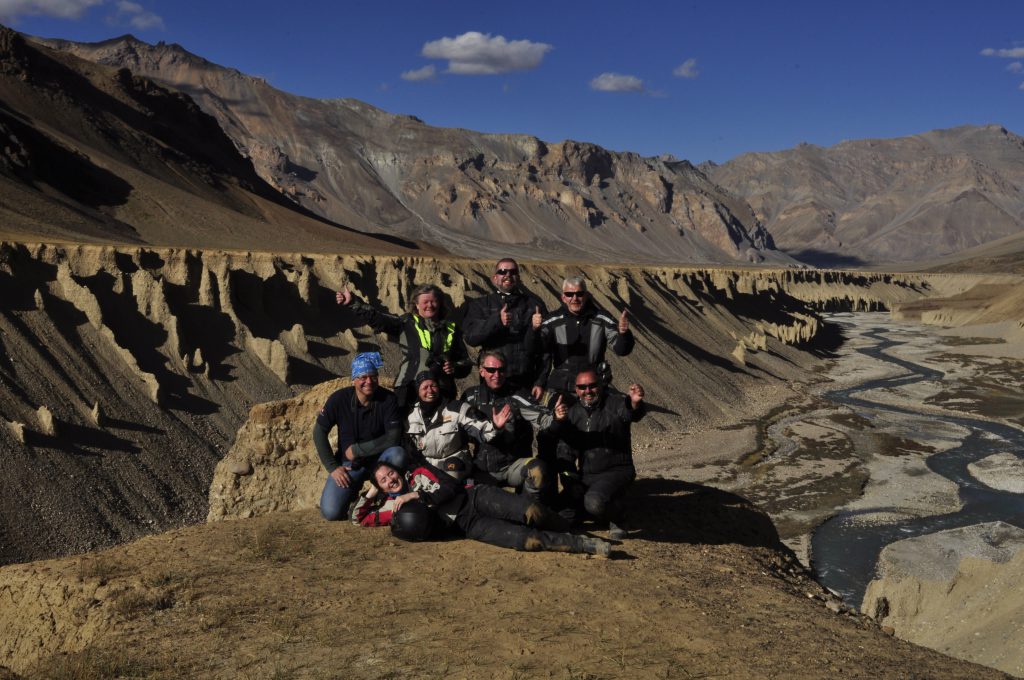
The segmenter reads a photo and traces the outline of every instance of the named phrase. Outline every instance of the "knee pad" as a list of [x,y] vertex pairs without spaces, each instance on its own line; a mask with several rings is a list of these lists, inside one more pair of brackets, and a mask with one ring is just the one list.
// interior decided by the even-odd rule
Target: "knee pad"
[[600,519],[604,517],[608,509],[608,500],[600,495],[589,493],[584,494],[584,508],[588,514]]
[[540,491],[548,486],[547,466],[541,460],[534,459],[524,466],[524,477],[523,486],[526,491],[535,493]]

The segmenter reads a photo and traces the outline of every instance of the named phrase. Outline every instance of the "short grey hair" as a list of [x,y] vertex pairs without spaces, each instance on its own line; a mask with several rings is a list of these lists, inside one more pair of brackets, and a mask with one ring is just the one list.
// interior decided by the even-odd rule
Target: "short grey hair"
[[578,290],[586,292],[587,290],[586,280],[581,276],[571,276],[563,280],[562,287],[563,291],[568,286],[577,288]]

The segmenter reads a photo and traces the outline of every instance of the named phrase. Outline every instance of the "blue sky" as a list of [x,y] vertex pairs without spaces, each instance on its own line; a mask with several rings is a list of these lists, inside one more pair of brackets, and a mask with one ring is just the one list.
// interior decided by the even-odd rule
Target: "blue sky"
[[175,42],[208,60],[265,78],[281,90],[317,98],[354,97],[392,112],[413,114],[430,124],[492,132],[531,134],[551,142],[569,138],[648,155],[667,153],[694,161],[725,161],[743,152],[779,150],[804,142],[829,146],[845,139],[898,136],[965,124],[997,123],[1024,134],[1024,1],[931,2],[646,2],[564,1],[491,3],[478,1],[416,2],[191,2],[152,0],[0,0],[0,21],[28,34],[87,41],[101,40],[130,32],[147,42]]

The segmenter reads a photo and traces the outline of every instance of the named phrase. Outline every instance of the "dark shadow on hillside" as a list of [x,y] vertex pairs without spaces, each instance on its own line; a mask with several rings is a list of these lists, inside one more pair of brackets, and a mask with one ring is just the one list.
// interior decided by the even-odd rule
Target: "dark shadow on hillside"
[[25,445],[33,447],[58,449],[77,456],[102,456],[104,452],[122,452],[136,454],[143,450],[134,443],[99,429],[68,423],[62,421],[57,424],[58,436],[52,436],[26,429],[25,434]]
[[287,382],[290,385],[303,385],[310,386],[319,384],[334,379],[339,376],[321,367],[300,359],[293,357],[288,357]]
[[109,417],[104,417],[106,418],[102,421],[105,428],[126,430],[142,432],[150,434],[164,434],[166,430],[148,425],[131,421]]
[[88,287],[95,296],[107,326],[113,333],[117,344],[130,352],[141,370],[154,376],[159,384],[161,405],[171,409],[182,410],[195,414],[208,415],[216,412],[221,408],[216,403],[191,393],[192,382],[188,377],[177,374],[168,366],[169,360],[160,350],[167,340],[167,331],[162,325],[152,321],[140,313],[133,291],[131,279],[120,279],[124,290],[118,291],[118,280],[107,272],[101,272],[91,277],[83,277],[79,282]]
[[835,253],[811,248],[786,253],[798,260],[813,267],[825,269],[830,268],[838,269],[859,268],[868,265],[867,261],[855,256]]
[[[716,366],[731,373],[749,374],[746,370],[738,366],[728,358],[716,355],[694,344],[671,329],[651,307],[647,305],[640,295],[634,295],[628,311],[630,321],[635,331],[660,338],[679,351],[687,358]],[[649,283],[664,297],[677,305],[680,298],[672,292],[667,291],[656,281],[650,279]],[[619,299],[616,313],[608,312],[614,319],[618,319],[621,310],[627,306],[624,300]]]
[[102,206],[117,206],[126,203],[133,186],[116,175],[92,163],[87,156],[66,147],[35,129],[23,124],[8,113],[7,109],[0,107],[0,124],[8,128],[20,143],[27,156],[26,162],[22,167],[12,164],[10,173],[29,185],[45,184],[62,193],[78,203],[94,208]]
[[780,547],[778,532],[770,518],[742,497],[722,490],[680,480],[659,478],[639,478],[630,488],[627,498],[627,521],[630,529],[639,530],[635,537],[658,542],[698,544],[736,544],[755,547]]
[[825,321],[821,325],[819,330],[814,339],[813,343],[807,348],[814,356],[825,359],[834,358],[838,356],[838,349],[846,342],[846,338],[840,325],[832,322]]
[[645,400],[645,403],[648,413],[659,413],[677,416],[680,416],[679,412],[669,409],[665,407]]

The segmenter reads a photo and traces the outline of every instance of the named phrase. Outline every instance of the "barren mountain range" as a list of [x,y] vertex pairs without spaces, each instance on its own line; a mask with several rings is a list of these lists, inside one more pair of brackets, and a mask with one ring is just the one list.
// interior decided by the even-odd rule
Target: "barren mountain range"
[[91,45],[49,39],[44,44],[98,63],[125,69],[190,94],[220,125],[266,181],[309,210],[341,224],[435,243],[457,254],[496,254],[516,245],[517,252],[572,257],[661,261],[780,261],[772,245],[801,260],[827,266],[929,260],[1022,232],[1024,209],[1024,140],[999,126],[956,128],[896,139],[850,141],[826,149],[806,144],[784,152],[746,154],[718,167],[613,152],[579,141],[551,143],[523,135],[493,135],[427,126],[412,116],[393,115],[356,100],[314,100],[278,91],[264,81],[206,61],[176,45],[151,45],[126,36]]
[[258,79],[212,63],[175,45],[151,45],[127,36],[91,45],[49,39],[41,44],[105,65],[123,68],[189,94],[223,129],[252,162],[260,176],[303,207],[330,220],[367,231],[381,231],[438,244],[455,254],[492,255],[512,250],[524,256],[646,261],[729,262],[790,261],[772,249],[771,237],[758,225],[746,203],[727,194],[686,161],[668,161],[609,151],[595,145],[571,141],[549,143],[524,135],[488,135],[466,130],[431,127],[411,116],[393,115],[356,100],[318,100],[287,94]]
[[827,148],[806,144],[778,153],[748,153],[719,166],[703,165],[711,179],[749,202],[757,216],[773,236],[778,247],[797,258],[816,265],[855,267],[874,263],[925,260],[953,254],[1006,237],[1020,235],[1024,221],[1024,139],[1000,126],[962,127],[900,138],[849,141]]

